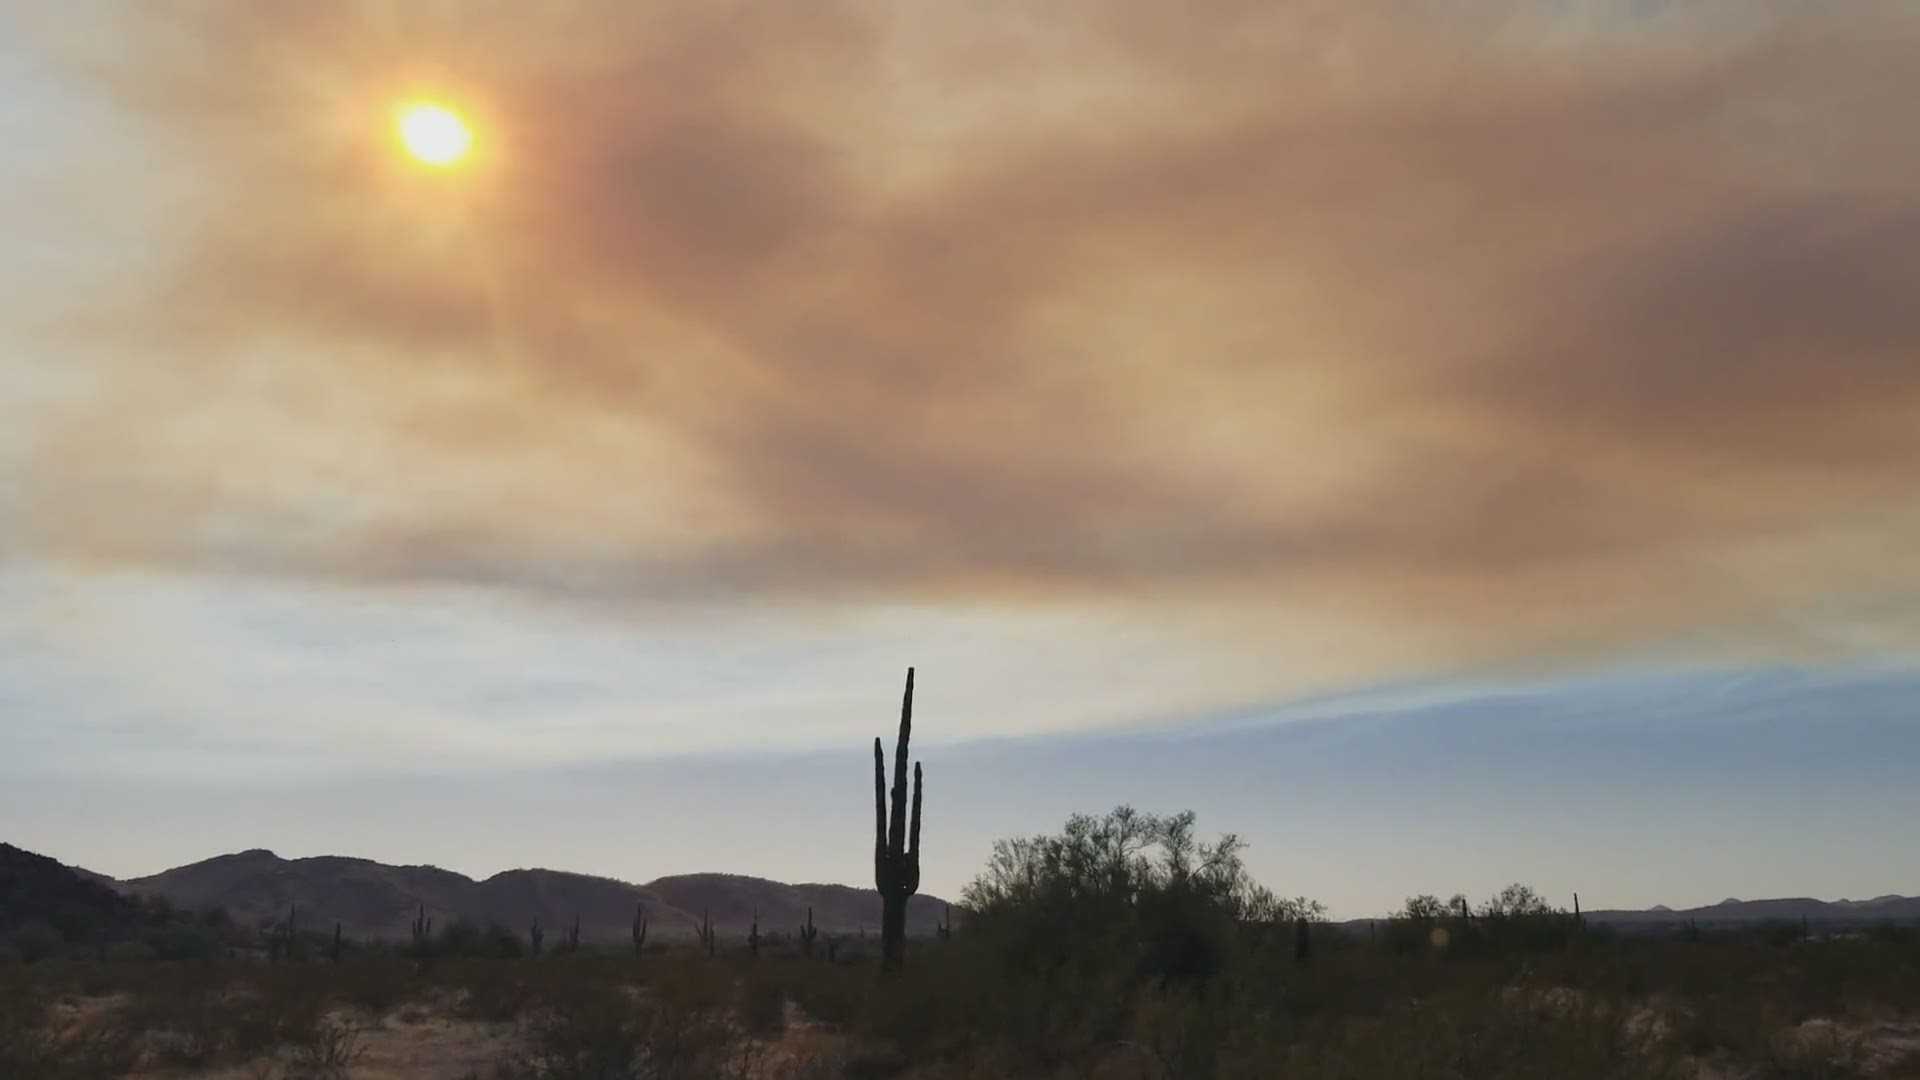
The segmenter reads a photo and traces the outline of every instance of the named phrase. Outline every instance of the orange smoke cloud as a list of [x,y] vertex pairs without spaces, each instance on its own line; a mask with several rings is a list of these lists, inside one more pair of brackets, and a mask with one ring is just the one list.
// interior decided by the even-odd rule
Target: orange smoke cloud
[[[95,388],[65,409],[35,418],[27,541],[40,555],[361,582],[466,581],[621,602],[984,597],[996,603],[1121,600],[1326,614],[1516,650],[1555,640],[1606,643],[1816,617],[1910,628],[1913,606],[1858,616],[1855,603],[1906,579],[1920,445],[1920,137],[1900,118],[1920,17],[1897,3],[1775,14],[1742,4],[1588,23],[1494,2],[1442,23],[1415,4],[1062,4],[1045,9],[587,3],[539,8],[347,3],[136,8],[112,58],[68,50],[69,72],[159,139],[194,194],[155,229],[168,243],[133,286],[86,296],[84,328],[58,331]],[[414,176],[395,161],[382,124],[394,96],[425,84],[471,108],[483,150],[472,169]]]

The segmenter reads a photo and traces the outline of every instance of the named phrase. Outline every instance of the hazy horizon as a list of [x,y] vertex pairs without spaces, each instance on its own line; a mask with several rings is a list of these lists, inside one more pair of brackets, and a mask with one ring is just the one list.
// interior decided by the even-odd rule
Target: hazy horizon
[[[992,842],[1126,802],[1246,836],[1256,877],[1348,917],[1383,913],[1412,892],[1486,894],[1514,880],[1593,907],[1693,906],[1735,896],[1920,894],[1900,860],[1920,781],[1920,133],[1906,120],[1920,17],[1913,4],[1506,0],[1005,6],[839,0],[802,7],[671,3],[174,5],[0,3],[0,556],[0,839],[119,877],[249,848],[439,865],[481,877],[519,864],[641,880],[692,870],[871,885],[871,738],[892,735],[904,669],[921,672],[915,756],[927,764],[926,891],[955,897]],[[472,137],[434,161],[395,127],[408,103],[449,109]]]
[[[929,773],[924,892],[954,900],[997,838],[1053,829],[1072,811],[1099,812],[1122,800],[1155,812],[1195,808],[1203,833],[1235,831],[1249,842],[1248,865],[1270,887],[1323,900],[1335,919],[1383,915],[1417,891],[1482,899],[1517,879],[1566,907],[1578,891],[1587,909],[1706,906],[1726,898],[1858,899],[1915,892],[1908,867],[1887,858],[1920,805],[1920,787],[1911,783],[1920,740],[1908,703],[1920,694],[1920,671],[1859,669],[1842,673],[1771,669],[1603,677],[1566,684],[1407,686],[1146,730],[967,740],[939,736],[938,680],[923,672],[916,742]],[[59,769],[11,776],[0,794],[0,813],[24,828],[11,840],[81,867],[126,879],[245,849],[266,848],[285,858],[332,855],[449,869],[480,880],[507,869],[549,868],[641,883],[671,874],[709,872],[871,887],[870,746],[853,740],[839,750],[727,752],[537,768],[503,766],[461,774],[391,762],[381,769],[333,766],[265,778],[166,782]],[[814,825],[817,841],[785,842],[795,807]]]

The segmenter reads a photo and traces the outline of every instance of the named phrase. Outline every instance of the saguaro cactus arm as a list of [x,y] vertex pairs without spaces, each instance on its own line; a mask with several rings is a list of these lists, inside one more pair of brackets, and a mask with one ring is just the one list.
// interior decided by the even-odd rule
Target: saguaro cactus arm
[[887,831],[887,799],[885,765],[882,737],[874,737],[875,829],[875,856],[877,864],[889,854]]

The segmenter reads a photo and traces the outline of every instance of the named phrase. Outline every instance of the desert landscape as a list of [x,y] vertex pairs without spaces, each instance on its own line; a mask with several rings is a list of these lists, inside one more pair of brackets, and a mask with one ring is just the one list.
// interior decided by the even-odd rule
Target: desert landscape
[[[287,861],[257,849],[122,883],[8,846],[0,848],[0,931],[5,931],[0,1068],[9,1077],[495,1078],[502,1080],[761,1080],[779,1077],[1643,1077],[1691,1078],[1890,1077],[1920,1074],[1920,899],[1730,901],[1697,911],[1566,912],[1519,883],[1479,903],[1421,894],[1385,918],[1333,925],[1318,901],[1275,895],[1248,875],[1238,838],[1201,839],[1191,812],[1160,818],[1123,805],[1102,816],[1075,815],[1058,834],[1002,840],[959,907],[920,896],[921,766],[907,785],[913,680],[909,672],[890,787],[881,741],[874,743],[875,891],[717,875],[660,879],[643,886],[545,871],[512,871],[480,882],[441,870],[332,858]],[[406,941],[386,932],[411,907]],[[632,904],[622,943],[611,923]]]
[[[1705,1079],[1920,1076],[1920,899],[1889,898],[1864,917],[1810,900],[1727,906],[1703,926],[1701,912],[1600,912],[1574,917],[1520,886],[1476,904],[1417,896],[1390,918],[1333,924],[1316,917],[1311,902],[1263,896],[1227,858],[1202,857],[1183,887],[1178,843],[1143,848],[1129,894],[1069,872],[1030,891],[989,870],[969,893],[978,907],[918,906],[901,969],[884,971],[881,942],[857,916],[878,920],[878,893],[846,889],[846,921],[808,924],[768,905],[758,922],[715,924],[710,947],[692,923],[568,939],[564,918],[544,939],[442,909],[421,937],[338,937],[318,916],[307,930],[270,917],[238,924],[221,908],[175,909],[147,884],[126,892],[17,848],[0,851],[0,1075],[22,1078],[544,1078],[1113,1077],[1652,1077]],[[807,895],[806,888],[717,876],[682,898]],[[1116,831],[1110,814],[1051,838],[1097,858]],[[1130,815],[1118,831],[1163,832],[1164,823]],[[652,921],[675,909],[641,902],[640,917]],[[328,859],[364,879],[368,864]]]
[[0,1080],[1920,1080],[1920,44],[1918,0],[0,0]]

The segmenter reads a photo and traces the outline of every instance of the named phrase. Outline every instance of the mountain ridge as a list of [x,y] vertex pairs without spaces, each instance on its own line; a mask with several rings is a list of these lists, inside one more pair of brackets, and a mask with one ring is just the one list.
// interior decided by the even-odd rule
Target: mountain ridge
[[[354,856],[322,855],[288,859],[262,847],[216,856],[143,877],[116,879],[74,866],[76,873],[130,896],[161,897],[189,911],[219,905],[244,925],[283,919],[290,905],[299,908],[301,922],[315,927],[339,922],[347,933],[365,937],[404,938],[422,904],[440,927],[459,917],[525,932],[534,921],[555,932],[579,916],[583,941],[627,941],[636,904],[645,904],[651,940],[687,939],[704,916],[726,935],[745,934],[757,917],[761,934],[791,933],[813,909],[814,922],[826,934],[878,933],[879,897],[873,889],[832,883],[786,883],[744,874],[707,872],[667,875],[644,883],[541,867],[508,868],[479,879],[428,864],[394,865]],[[1689,908],[1595,909],[1583,913],[1591,923],[1628,926],[1715,925],[1802,920],[1831,924],[1920,921],[1920,896],[1886,894],[1865,900],[1788,897],[1747,900],[1733,898]],[[921,893],[909,904],[909,933],[931,936],[947,901]],[[1347,926],[1378,920],[1354,919]]]
[[1818,923],[1853,923],[1896,922],[1920,920],[1920,898],[1889,894],[1869,900],[1857,901],[1845,899],[1830,901],[1807,897],[1788,897],[1751,900],[1728,899],[1715,904],[1683,909],[1600,909],[1584,913],[1589,921],[1598,923],[1635,924],[1684,923],[1692,921],[1698,925],[1806,920]]
[[[1697,926],[1726,926],[1772,922],[1807,922],[1826,925],[1862,925],[1920,920],[1920,897],[1888,894],[1864,901],[1843,899],[1830,901],[1807,897],[1788,897],[1753,900],[1727,899],[1714,904],[1678,909],[1659,904],[1643,909],[1588,909],[1581,913],[1589,923],[1649,927],[1693,924]],[[1384,920],[1385,917],[1342,920],[1342,926],[1359,927]]]
[[[668,875],[643,884],[548,868],[513,868],[479,879],[432,865],[393,865],[351,856],[323,855],[287,859],[261,847],[212,857],[149,875],[121,880],[98,876],[123,894],[163,898],[182,908],[224,907],[242,925],[283,919],[291,907],[308,926],[340,925],[345,933],[363,937],[404,938],[421,908],[441,927],[459,917],[524,933],[535,923],[556,932],[578,918],[583,941],[628,940],[637,905],[644,905],[651,940],[690,938],[703,917],[725,934],[745,933],[757,919],[761,934],[789,933],[806,921],[808,909],[824,934],[877,932],[881,902],[875,890],[823,883],[792,884],[746,875],[715,873]],[[922,894],[909,904],[908,933],[930,936],[942,917],[945,900]]]

